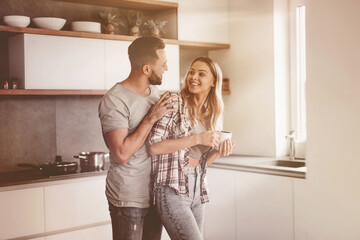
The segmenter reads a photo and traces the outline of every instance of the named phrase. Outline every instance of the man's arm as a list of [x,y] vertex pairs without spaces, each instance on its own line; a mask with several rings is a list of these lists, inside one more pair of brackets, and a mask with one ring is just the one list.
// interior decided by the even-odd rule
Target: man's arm
[[116,129],[109,132],[104,135],[105,142],[111,152],[119,163],[125,165],[129,160],[140,148],[143,144],[147,137],[154,123],[167,113],[174,111],[176,110],[173,107],[174,103],[169,103],[174,97],[165,98],[169,95],[167,91],[150,109],[146,116],[144,118],[135,131],[129,134],[128,129]]

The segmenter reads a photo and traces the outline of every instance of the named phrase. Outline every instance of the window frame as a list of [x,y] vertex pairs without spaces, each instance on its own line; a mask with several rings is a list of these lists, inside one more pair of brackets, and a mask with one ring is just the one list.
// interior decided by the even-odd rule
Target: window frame
[[[305,86],[301,86],[301,82],[299,82],[298,78],[305,78],[306,83],[306,42],[306,33],[305,33],[303,45],[301,47],[305,49],[299,57],[297,29],[298,28],[297,15],[298,7],[305,7],[304,13],[306,14],[306,10],[305,0],[290,0],[290,126],[292,130],[295,130],[295,139],[298,141],[306,141],[306,111]],[[303,64],[302,66],[298,60],[300,56]],[[300,65],[304,71],[298,71]],[[303,72],[305,76],[301,76],[300,72]]]

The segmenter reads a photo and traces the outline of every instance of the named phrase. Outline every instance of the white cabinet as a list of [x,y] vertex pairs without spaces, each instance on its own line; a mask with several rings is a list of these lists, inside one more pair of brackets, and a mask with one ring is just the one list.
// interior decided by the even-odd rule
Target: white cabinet
[[218,43],[229,43],[228,24],[228,1],[220,0],[183,0],[179,1],[178,14],[178,40],[194,41]]
[[45,219],[46,231],[52,231],[74,227],[84,225],[93,224],[99,222],[103,222],[110,221],[110,218],[108,210],[108,205],[105,194],[105,175],[94,179],[85,181],[44,187],[45,211]]
[[209,192],[210,202],[206,204],[204,235],[204,239],[209,240],[227,239],[230,240],[236,239],[236,181],[236,172],[234,171],[212,168],[208,168],[207,173],[208,186]]
[[[110,89],[114,84],[123,80],[129,75],[131,69],[128,54],[128,46],[132,43],[128,41],[122,41],[84,38],[56,36],[29,34],[22,34],[9,37],[9,62],[10,76],[17,77],[21,82],[22,87],[26,89]],[[179,45],[166,44],[166,52],[168,60],[168,71],[164,73],[163,83],[159,88],[163,90],[177,91],[180,87]]]
[[120,41],[110,40],[105,40],[105,89],[109,89],[117,83],[127,78],[130,72],[131,68],[128,56],[128,48],[131,42]]
[[83,38],[57,36],[30,34],[22,34],[9,37],[9,67],[10,75],[25,81],[24,85],[25,89],[104,89],[104,40]]
[[177,91],[180,89],[180,73],[179,52],[179,47],[178,45],[166,44],[165,51],[166,53],[168,70],[163,74],[163,78],[162,83],[159,87],[160,90],[164,90]]
[[238,239],[249,240],[261,240],[265,239],[288,240],[294,239],[293,214],[293,179],[284,177],[243,172],[237,172],[236,176],[237,190],[237,235]]
[[307,190],[307,183],[305,179],[294,179],[294,232],[295,240],[310,240],[308,230],[309,229],[308,222],[308,218],[307,213],[309,208],[307,204],[309,203],[308,198],[309,198]]
[[80,230],[63,233],[54,235],[47,236],[45,240],[73,240],[77,239],[96,240],[101,240],[112,239],[112,229],[111,224],[106,224],[108,225],[99,226]]
[[43,188],[32,188],[30,189],[16,190],[10,191],[0,192],[0,211],[1,215],[0,220],[0,239],[5,239],[14,238],[22,236],[43,233],[44,231],[44,207]]
[[210,240],[214,239],[245,240],[262,240],[266,239],[277,240],[294,240],[294,232],[293,179],[291,178],[260,174],[237,171],[209,168],[207,174],[210,197],[210,202],[206,205],[205,228],[205,239]]

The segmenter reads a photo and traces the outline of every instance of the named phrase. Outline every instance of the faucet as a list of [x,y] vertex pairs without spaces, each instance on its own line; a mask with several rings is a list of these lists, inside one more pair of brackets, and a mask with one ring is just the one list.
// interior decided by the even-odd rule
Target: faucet
[[294,160],[295,158],[295,130],[292,130],[290,131],[288,136],[286,136],[286,139],[288,139],[290,144],[290,152],[289,154],[290,160]]

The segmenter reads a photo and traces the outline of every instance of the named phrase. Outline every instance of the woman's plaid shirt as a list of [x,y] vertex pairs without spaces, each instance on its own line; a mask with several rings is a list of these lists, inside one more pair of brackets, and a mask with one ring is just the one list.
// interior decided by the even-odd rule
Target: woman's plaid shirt
[[[152,179],[153,191],[155,191],[157,186],[164,185],[176,190],[177,194],[185,196],[189,196],[187,172],[189,160],[188,156],[189,154],[189,149],[185,148],[173,153],[152,156]],[[189,136],[192,129],[191,122],[187,114],[187,109],[180,94],[173,93],[171,94],[178,97],[171,101],[175,101],[178,103],[173,107],[179,110],[167,114],[161,119],[154,124],[149,136],[149,141],[150,145],[168,139],[176,139]],[[206,186],[206,160],[210,150],[202,155],[200,160],[201,170],[201,201],[204,203],[209,201]]]

